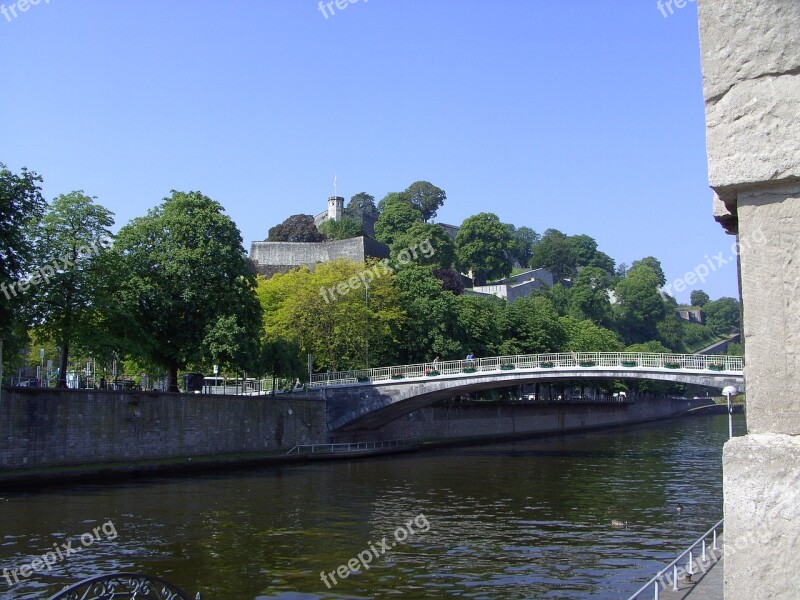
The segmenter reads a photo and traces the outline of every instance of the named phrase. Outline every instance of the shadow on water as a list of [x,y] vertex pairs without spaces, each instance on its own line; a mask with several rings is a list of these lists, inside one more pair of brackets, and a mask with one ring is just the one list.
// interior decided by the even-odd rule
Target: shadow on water
[[[65,486],[38,493],[7,494],[1,499],[3,526],[0,542],[0,568],[18,569],[62,542],[81,547],[81,535],[111,521],[118,536],[96,540],[43,573],[37,572],[11,586],[0,577],[0,598],[43,598],[80,579],[117,570],[134,570],[162,576],[190,592],[200,591],[205,599],[245,599],[378,598],[393,595],[415,598],[445,596],[471,598],[624,598],[721,517],[721,448],[727,437],[727,416],[686,418],[602,432],[340,462],[324,462],[185,478],[138,480],[130,484]],[[367,564],[345,578],[335,570],[361,554]],[[744,434],[744,417],[737,417],[737,433]],[[330,590],[319,575],[325,571]],[[612,520],[628,524],[612,528]]]

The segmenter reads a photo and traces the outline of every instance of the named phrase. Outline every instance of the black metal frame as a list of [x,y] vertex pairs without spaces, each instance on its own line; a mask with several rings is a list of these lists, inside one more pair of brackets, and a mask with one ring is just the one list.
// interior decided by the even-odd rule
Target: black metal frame
[[179,588],[161,578],[137,573],[115,573],[115,574],[99,576],[88,579],[73,585],[52,596],[49,600],[121,600],[125,599],[148,600],[200,600],[200,593],[196,595],[194,599]]

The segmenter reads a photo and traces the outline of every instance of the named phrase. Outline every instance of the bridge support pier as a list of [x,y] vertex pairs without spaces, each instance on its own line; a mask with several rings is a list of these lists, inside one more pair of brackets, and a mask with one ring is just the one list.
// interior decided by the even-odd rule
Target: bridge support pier
[[706,110],[709,178],[714,192],[714,214],[729,233],[738,233],[741,296],[743,303],[748,435],[728,441],[723,452],[725,531],[725,600],[764,598],[797,598],[800,575],[795,565],[800,546],[800,246],[797,242],[800,231],[800,5],[796,0],[703,0],[698,2]]

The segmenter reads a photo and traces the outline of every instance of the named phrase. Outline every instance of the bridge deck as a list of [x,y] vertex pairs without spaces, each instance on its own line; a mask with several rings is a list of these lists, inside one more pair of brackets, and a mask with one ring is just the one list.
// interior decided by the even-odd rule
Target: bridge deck
[[494,373],[511,375],[519,371],[557,373],[565,370],[586,369],[607,372],[611,370],[623,378],[626,373],[634,375],[644,370],[650,372],[654,370],[670,373],[742,376],[744,365],[743,357],[719,355],[634,353],[556,353],[492,357],[470,360],[449,361],[382,367],[378,368],[313,374],[309,385],[313,387],[365,385],[372,385],[383,382],[403,383],[409,380],[430,380],[464,375]]

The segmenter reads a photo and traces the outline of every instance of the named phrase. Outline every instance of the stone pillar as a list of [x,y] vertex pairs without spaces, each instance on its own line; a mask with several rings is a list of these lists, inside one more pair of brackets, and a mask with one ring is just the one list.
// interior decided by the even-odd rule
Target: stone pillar
[[748,434],[726,443],[723,453],[725,540],[725,600],[790,599],[800,598],[800,569],[796,568],[800,547],[800,0],[698,0],[706,117],[709,181],[715,193],[713,214],[728,232],[738,234],[743,311]]

